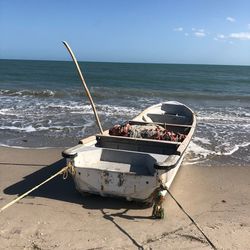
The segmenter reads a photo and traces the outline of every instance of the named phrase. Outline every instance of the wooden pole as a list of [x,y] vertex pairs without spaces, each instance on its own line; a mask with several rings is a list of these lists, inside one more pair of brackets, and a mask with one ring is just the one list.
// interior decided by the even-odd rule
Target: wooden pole
[[68,45],[66,41],[63,41],[63,43],[67,49],[73,60],[77,69],[78,73],[83,85],[86,92],[87,97],[88,97],[92,107],[97,123],[98,126],[101,133],[102,134],[103,134],[103,130],[97,113],[94,102],[93,101],[92,97],[87,86],[82,73],[79,65],[74,54],[71,49],[69,45]]

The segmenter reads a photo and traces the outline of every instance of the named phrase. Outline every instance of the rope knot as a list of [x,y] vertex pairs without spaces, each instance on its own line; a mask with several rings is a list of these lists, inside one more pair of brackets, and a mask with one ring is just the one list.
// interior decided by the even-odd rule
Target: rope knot
[[75,175],[76,171],[74,166],[73,165],[71,161],[69,161],[66,167],[63,168],[62,173],[64,181],[66,179],[67,179],[69,174],[71,174],[73,176]]

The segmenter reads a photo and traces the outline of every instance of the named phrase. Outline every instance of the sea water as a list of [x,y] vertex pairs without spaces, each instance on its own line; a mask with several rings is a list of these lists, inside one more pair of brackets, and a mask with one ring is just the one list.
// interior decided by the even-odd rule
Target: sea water
[[[196,112],[198,120],[198,126],[194,137],[190,145],[186,159],[186,164],[198,164],[211,165],[216,164],[249,165],[250,159],[250,66],[187,65],[175,64],[148,64],[80,62],[81,67],[97,108],[103,128],[107,129],[116,124],[129,120],[151,105],[169,100],[176,100],[187,105]],[[5,60],[0,60],[0,144],[7,146],[30,147],[67,147],[75,145],[79,140],[98,131],[92,110],[74,66],[72,62],[47,61]]]

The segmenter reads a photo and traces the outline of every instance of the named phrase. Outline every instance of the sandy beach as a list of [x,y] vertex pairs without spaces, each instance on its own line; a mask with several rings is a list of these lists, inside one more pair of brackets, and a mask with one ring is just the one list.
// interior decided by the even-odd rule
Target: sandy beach
[[[165,220],[152,220],[151,215],[152,208],[145,208],[137,204],[125,201],[91,195],[84,197],[77,193],[71,178],[64,180],[59,176],[16,204],[2,212],[0,216],[0,249],[211,249],[203,237],[170,197],[167,198],[164,206],[167,214]],[[250,167],[214,167],[188,165],[184,162],[177,175],[171,188],[172,193],[208,236],[218,249],[250,249]],[[65,162],[61,157],[62,148],[44,149],[19,149],[0,147],[0,206],[2,207],[13,199],[47,178],[64,166]]]

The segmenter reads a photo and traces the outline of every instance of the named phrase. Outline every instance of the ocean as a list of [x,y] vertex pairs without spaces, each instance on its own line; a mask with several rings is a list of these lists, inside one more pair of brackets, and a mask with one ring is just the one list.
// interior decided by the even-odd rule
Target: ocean
[[[201,164],[205,166],[222,165],[250,165],[250,66],[187,65],[175,64],[145,64],[80,62],[81,67],[97,108],[103,128],[107,129],[118,123],[131,119],[148,106],[168,100],[176,100],[185,104],[192,108],[197,115],[198,121],[197,130],[188,150],[185,160],[185,164]],[[73,62],[67,61],[0,60],[0,145],[15,147],[69,147],[77,144],[79,140],[98,131],[90,104],[85,95],[84,90],[76,72]]]

